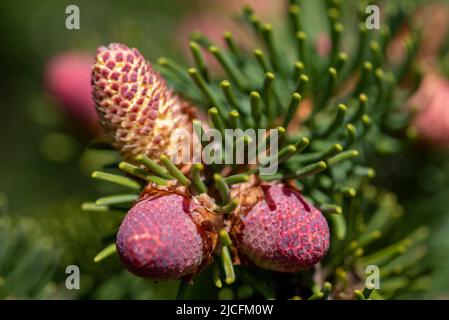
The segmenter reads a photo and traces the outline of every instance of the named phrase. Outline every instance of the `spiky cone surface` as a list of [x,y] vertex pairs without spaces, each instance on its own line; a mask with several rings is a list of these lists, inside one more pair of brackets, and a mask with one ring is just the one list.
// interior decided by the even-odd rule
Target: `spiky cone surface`
[[195,112],[194,108],[183,101],[168,88],[163,77],[153,69],[151,65],[138,50],[119,43],[113,43],[105,47],[100,47],[97,52],[95,62],[92,68],[92,77],[93,95],[101,123],[107,134],[112,138],[114,145],[123,155],[126,160],[133,161],[137,155],[144,154],[157,162],[161,154],[176,155],[184,137],[171,141],[171,135],[175,129],[183,129],[190,134],[191,130],[191,121]]
[[295,272],[313,266],[323,258],[328,251],[330,238],[329,228],[326,220],[320,211],[307,202],[296,189],[281,183],[263,183],[253,186],[243,185],[233,192],[239,199],[241,204],[237,209],[234,217],[235,221],[231,231],[232,237],[234,238],[242,260],[248,259],[251,263],[259,267],[280,272]]
[[183,278],[189,278],[200,271],[211,262],[213,253],[217,245],[217,230],[222,222],[220,218],[212,214],[208,208],[210,204],[210,200],[207,196],[193,197],[181,188],[163,188],[150,184],[145,190],[141,197],[128,213],[121,224],[116,240],[117,250],[122,262],[128,270],[138,276],[155,280],[171,280]]

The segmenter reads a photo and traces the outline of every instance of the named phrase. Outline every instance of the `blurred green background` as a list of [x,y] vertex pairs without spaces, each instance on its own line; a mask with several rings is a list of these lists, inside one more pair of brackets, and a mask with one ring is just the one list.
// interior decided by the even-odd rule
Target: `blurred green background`
[[[80,204],[104,193],[108,186],[90,181],[90,172],[115,158],[107,151],[94,153],[85,149],[93,137],[71,118],[66,117],[44,88],[43,73],[46,62],[59,53],[69,51],[83,51],[94,57],[97,46],[115,42],[122,42],[137,48],[152,62],[162,55],[183,60],[180,23],[184,18],[203,10],[219,11],[212,1],[153,0],[149,1],[21,1],[0,2],[0,29],[2,33],[2,44],[0,48],[0,208],[0,298],[122,298],[153,299],[174,298],[178,284],[173,282],[157,284],[134,277],[122,269],[116,256],[96,265],[92,259],[110,238],[121,217],[103,213],[92,214],[80,211]],[[396,192],[411,218],[405,224],[416,225],[426,222],[432,226],[430,253],[426,261],[432,269],[433,289],[413,298],[449,298],[449,165],[446,152],[415,148],[408,153],[385,159],[385,163],[376,164],[380,175],[379,182]],[[81,270],[81,289],[70,291],[64,287],[66,265],[77,264]],[[66,7],[73,4],[80,8],[80,30],[66,30]],[[310,11],[306,23],[309,30],[320,30],[319,9],[311,0],[306,7]],[[206,284],[201,295],[205,296]],[[197,287],[202,286],[199,278]]]

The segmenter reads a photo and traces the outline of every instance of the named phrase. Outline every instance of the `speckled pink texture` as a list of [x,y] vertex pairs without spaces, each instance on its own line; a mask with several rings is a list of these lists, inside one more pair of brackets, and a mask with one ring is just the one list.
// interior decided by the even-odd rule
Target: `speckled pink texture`
[[247,214],[241,217],[242,231],[240,235],[234,235],[237,241],[240,252],[253,263],[260,267],[281,272],[295,272],[312,266],[321,260],[325,255],[329,247],[330,236],[328,224],[321,212],[305,201],[297,191],[283,185],[267,185],[262,187],[264,194],[264,199],[255,204]]
[[189,213],[195,208],[195,204],[187,197],[177,194],[169,194],[143,200],[137,203],[128,213],[121,225],[117,237],[117,247],[120,258],[127,269],[136,275],[155,280],[164,280],[177,279],[195,273],[202,263],[203,255],[203,240]]
[[170,136],[175,128],[190,128],[190,116],[183,112],[188,106],[179,99],[167,86],[162,76],[153,69],[150,63],[146,61],[138,50],[119,43],[113,43],[106,47],[100,47],[97,51],[95,62],[92,68],[92,80],[93,94],[102,125],[107,133],[112,137],[115,147],[124,155],[127,160],[132,160],[139,154],[146,155],[158,162],[160,154],[170,154],[172,149],[176,149],[180,141],[171,141]]

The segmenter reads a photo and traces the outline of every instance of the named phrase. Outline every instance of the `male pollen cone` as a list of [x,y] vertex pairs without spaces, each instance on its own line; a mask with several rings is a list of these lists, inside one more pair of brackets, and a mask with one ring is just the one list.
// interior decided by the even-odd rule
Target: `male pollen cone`
[[105,47],[98,47],[96,59],[92,69],[92,77],[93,95],[101,123],[106,132],[113,140],[114,145],[123,155],[126,160],[131,161],[139,154],[143,154],[157,161],[162,154],[170,155],[177,154],[181,140],[188,138],[184,136],[172,141],[170,137],[172,132],[178,128],[191,132],[191,125],[192,109],[168,88],[163,77],[153,69],[150,63],[146,61],[138,50],[119,43],[113,43]]
[[314,265],[320,261],[328,251],[330,240],[329,228],[326,220],[320,211],[307,202],[295,188],[282,184],[263,184],[255,186],[242,188],[237,192],[241,205],[235,213],[235,222],[231,234],[235,240],[240,256],[244,262],[246,260],[259,267],[280,272],[296,272]]

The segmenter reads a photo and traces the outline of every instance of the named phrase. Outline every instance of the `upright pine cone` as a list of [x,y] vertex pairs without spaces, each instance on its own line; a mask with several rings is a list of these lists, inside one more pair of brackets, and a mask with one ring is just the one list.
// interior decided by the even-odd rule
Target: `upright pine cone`
[[177,153],[178,147],[182,141],[171,141],[170,136],[175,129],[180,128],[191,132],[191,121],[193,110],[188,104],[180,100],[167,86],[165,81],[161,75],[154,71],[150,63],[146,61],[137,49],[131,49],[122,44],[113,43],[106,47],[99,47],[92,71],[92,77],[93,95],[102,125],[113,140],[114,145],[123,155],[126,160],[131,161],[139,154],[143,154],[155,160],[159,159],[160,155]]

